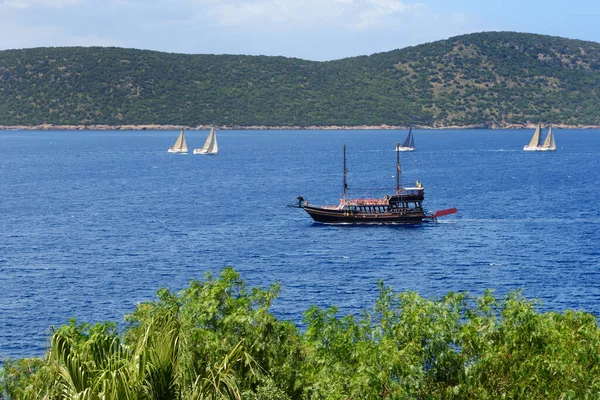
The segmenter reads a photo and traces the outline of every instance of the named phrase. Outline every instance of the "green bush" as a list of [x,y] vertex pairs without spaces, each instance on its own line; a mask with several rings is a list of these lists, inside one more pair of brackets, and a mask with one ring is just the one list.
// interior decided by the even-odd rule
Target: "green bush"
[[438,300],[425,299],[412,292],[396,293],[380,282],[379,296],[371,310],[364,310],[360,316],[339,316],[336,308],[324,310],[312,306],[305,314],[303,332],[288,322],[278,320],[270,311],[271,302],[277,297],[279,286],[275,285],[266,290],[248,287],[235,270],[225,267],[216,278],[208,274],[204,281],[194,281],[179,293],[159,289],[157,300],[138,305],[132,314],[126,316],[127,325],[120,333],[114,323],[79,324],[74,320],[54,331],[46,355],[38,359],[6,360],[0,372],[0,384],[6,399],[222,399],[259,400],[320,399],[592,399],[600,397],[600,330],[594,316],[583,312],[540,312],[538,302],[525,299],[519,291],[497,300],[490,291],[477,298],[465,293],[451,293]]

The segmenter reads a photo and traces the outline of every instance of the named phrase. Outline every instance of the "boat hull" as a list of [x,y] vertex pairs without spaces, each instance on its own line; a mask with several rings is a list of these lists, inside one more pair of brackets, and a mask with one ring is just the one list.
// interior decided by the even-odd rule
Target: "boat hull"
[[522,149],[525,151],[556,151],[556,149],[547,147],[538,146],[534,147],[526,146]]
[[208,155],[215,155],[219,153],[217,152],[208,152],[203,150],[195,149],[194,148],[193,154]]
[[404,152],[415,151],[415,148],[407,147],[400,147],[395,150],[397,151]]
[[189,151],[184,151],[180,149],[168,149],[168,152],[171,153],[187,154],[188,152]]
[[395,212],[368,213],[366,212],[351,212],[342,210],[311,206],[303,206],[302,208],[312,217],[315,222],[327,224],[420,224],[425,216],[422,211],[414,210],[409,210],[405,213]]

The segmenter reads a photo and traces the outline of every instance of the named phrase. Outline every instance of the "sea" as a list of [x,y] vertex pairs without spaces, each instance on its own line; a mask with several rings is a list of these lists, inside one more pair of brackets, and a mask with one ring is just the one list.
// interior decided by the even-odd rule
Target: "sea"
[[580,310],[600,316],[600,130],[555,130],[557,152],[523,152],[534,130],[414,130],[417,151],[401,153],[402,183],[409,187],[419,180],[425,188],[425,208],[431,212],[456,206],[459,213],[415,226],[336,226],[316,224],[303,210],[288,207],[300,194],[312,204],[338,204],[343,188],[343,145],[347,145],[348,191],[350,197],[374,197],[393,193],[396,181],[396,143],[405,140],[405,130],[219,130],[219,155],[193,155],[190,150],[203,144],[208,131],[186,131],[190,155],[167,153],[179,131],[0,131],[0,359],[41,356],[47,347],[51,330],[75,317],[79,323],[120,322],[141,302],[154,300],[160,287],[179,292],[193,280],[204,280],[207,273],[218,274],[226,265],[235,268],[251,287],[266,288],[277,282],[283,287],[272,309],[280,320],[290,320],[303,329],[303,314],[312,304],[321,308],[338,307],[339,315],[358,314],[374,305],[380,280],[396,292],[413,291],[428,299],[438,299],[451,292],[467,292],[476,297],[490,288],[498,298],[519,289],[526,298],[539,300],[540,311]]

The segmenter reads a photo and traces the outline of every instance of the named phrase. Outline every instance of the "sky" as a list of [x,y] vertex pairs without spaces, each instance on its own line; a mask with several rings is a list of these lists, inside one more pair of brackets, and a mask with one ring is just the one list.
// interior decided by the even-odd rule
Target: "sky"
[[299,0],[0,0],[0,50],[38,47],[79,46],[112,46],[191,54],[231,54],[284,56],[316,61],[325,61],[389,51],[464,34],[485,31],[512,31],[534,33],[600,42],[600,0]]

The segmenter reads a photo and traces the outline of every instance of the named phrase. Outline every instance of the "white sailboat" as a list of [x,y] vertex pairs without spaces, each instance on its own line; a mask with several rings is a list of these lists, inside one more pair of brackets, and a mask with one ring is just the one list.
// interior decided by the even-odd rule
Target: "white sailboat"
[[175,143],[172,147],[168,149],[168,152],[173,153],[188,153],[188,149],[184,133],[184,130],[182,129]]
[[218,147],[216,135],[216,131],[214,127],[211,127],[210,132],[202,148],[197,148],[193,150],[193,154],[201,154],[214,155],[218,154]]
[[550,125],[549,130],[544,142],[541,147],[540,151],[554,151],[556,150],[556,146],[553,133],[552,131],[552,127]]
[[541,137],[541,123],[538,123],[531,140],[523,149],[525,151],[556,151],[556,146],[553,133],[552,131],[552,127],[550,127],[547,136],[542,144]]
[[415,146],[414,137],[412,133],[412,128],[413,127],[409,128],[409,132],[405,140],[400,147],[397,144],[396,151],[413,151],[415,150]]

